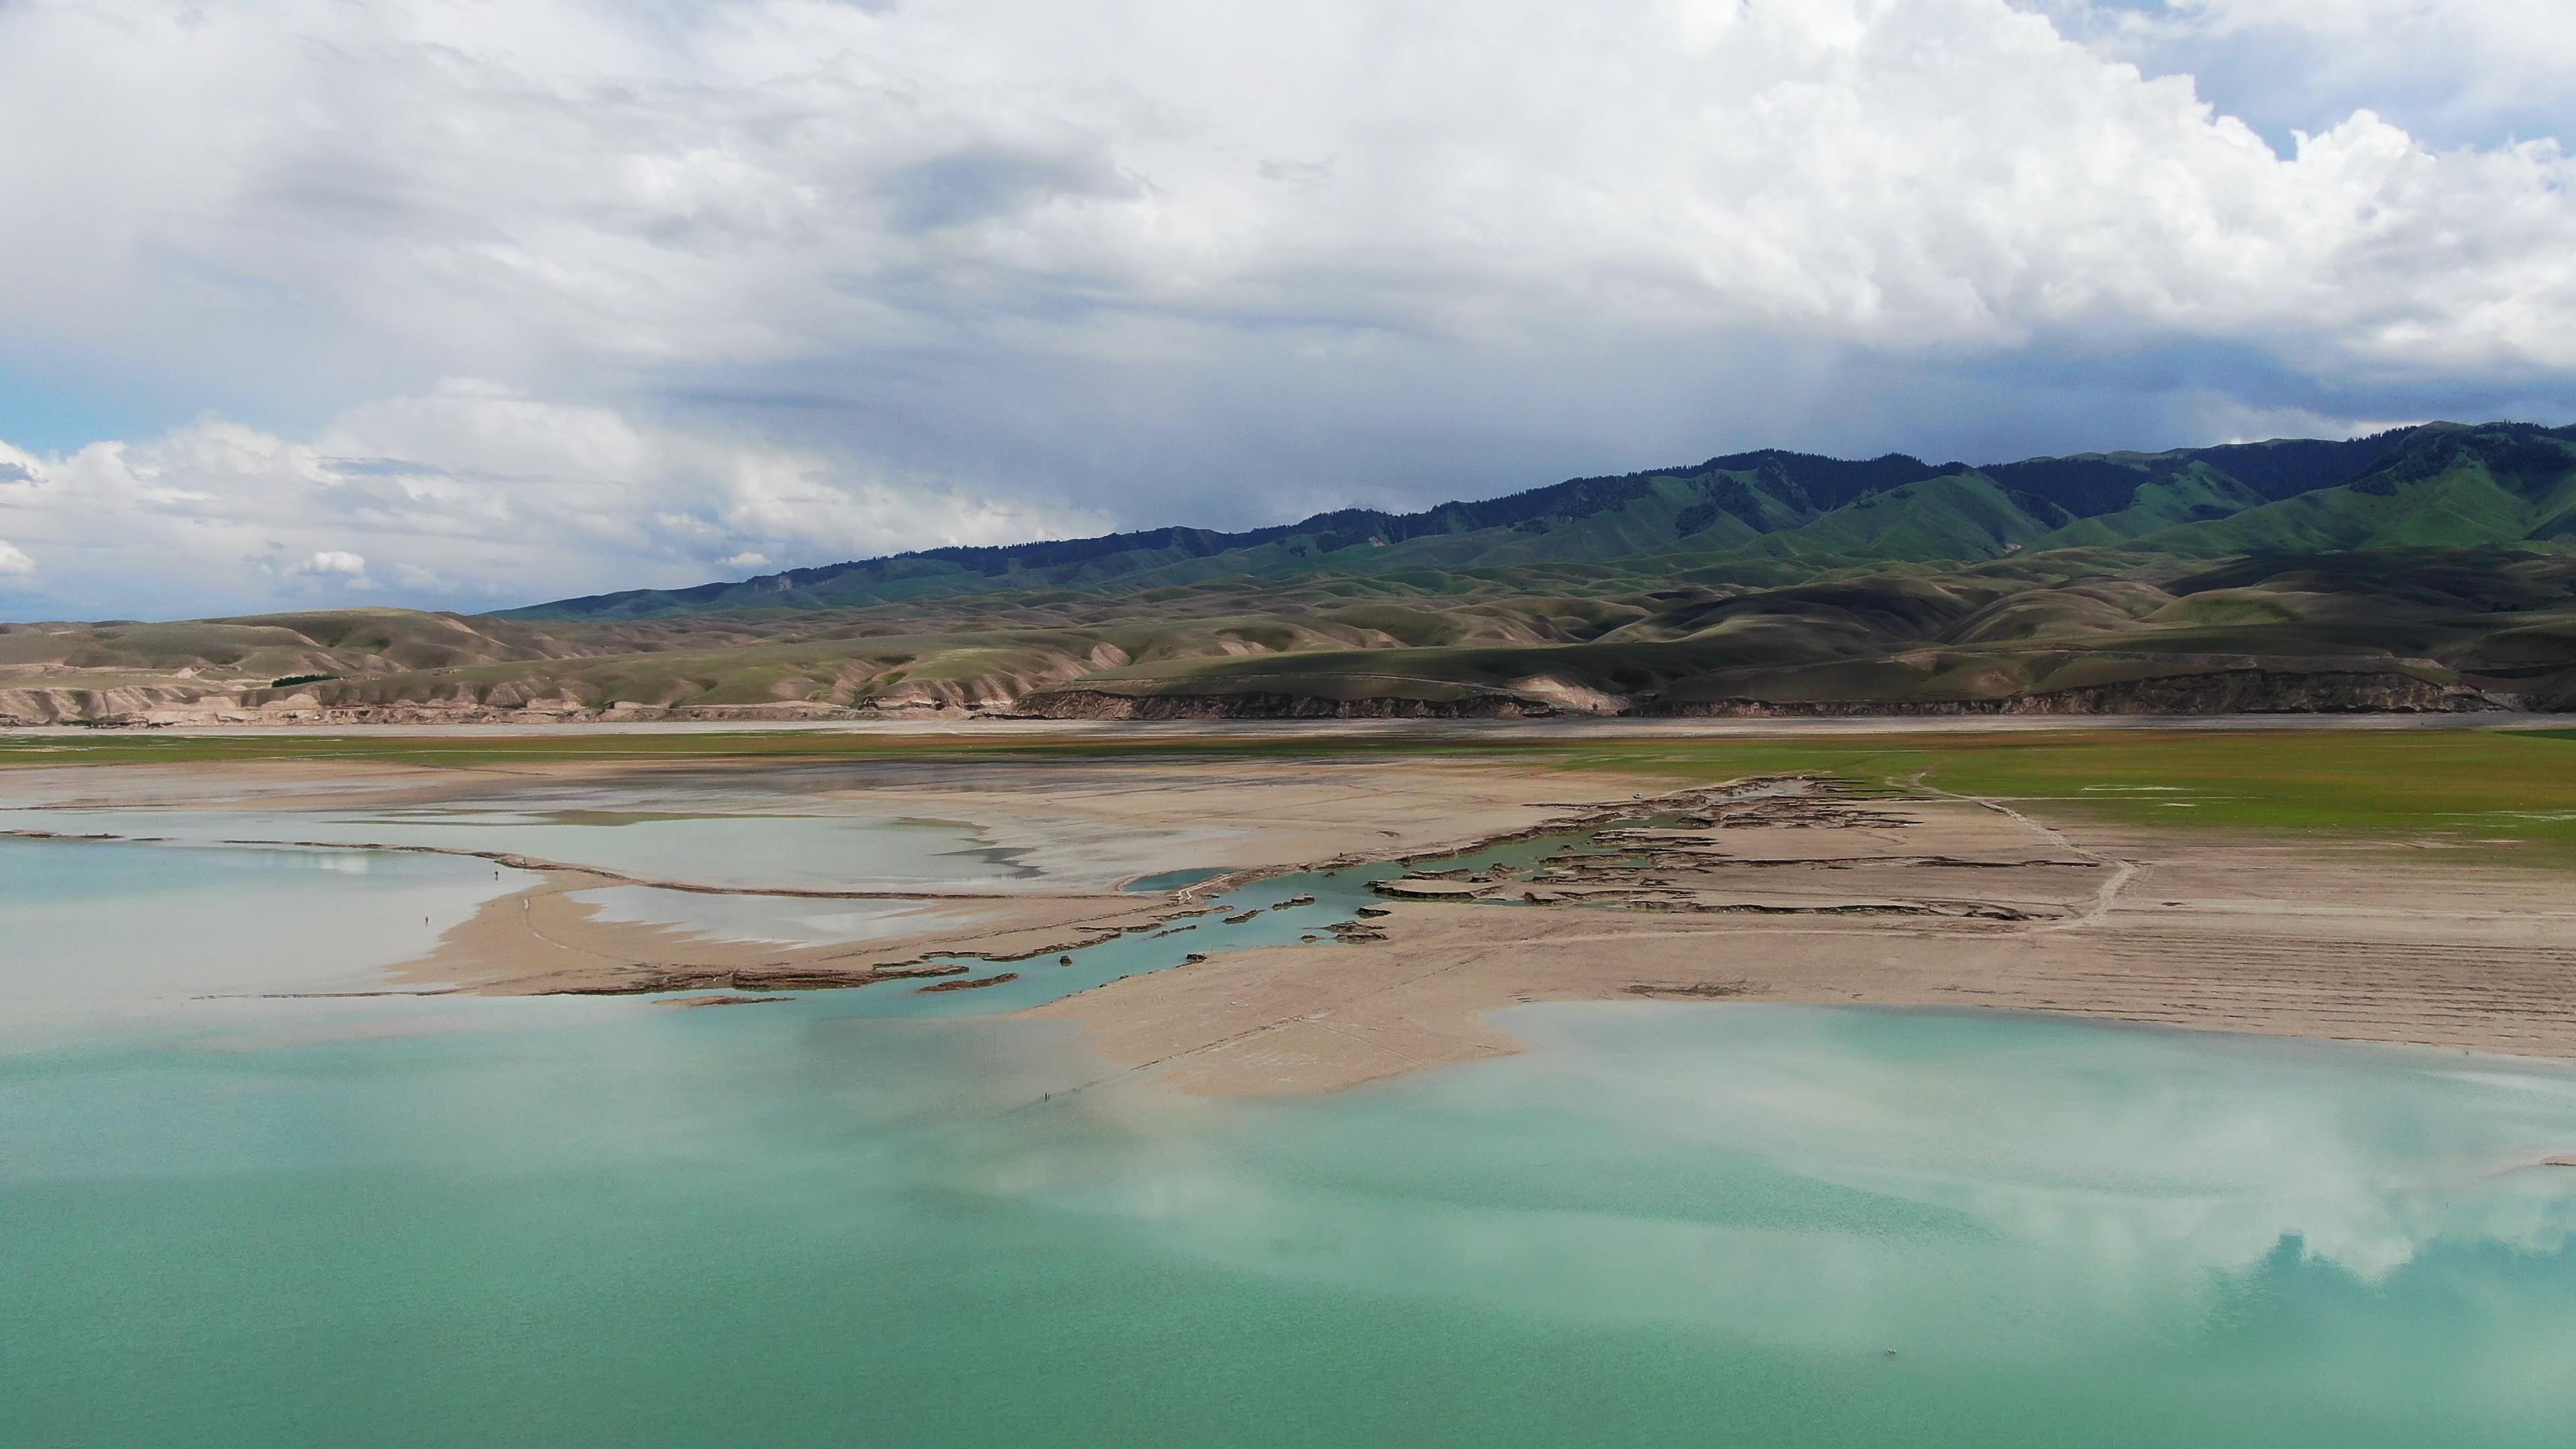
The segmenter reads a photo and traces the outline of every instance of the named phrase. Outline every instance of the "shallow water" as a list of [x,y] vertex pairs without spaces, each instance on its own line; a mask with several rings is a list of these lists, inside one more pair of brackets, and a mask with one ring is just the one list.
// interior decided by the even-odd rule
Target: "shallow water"
[[[461,913],[495,885],[476,863],[364,855],[365,874],[302,864],[301,853],[0,842],[0,967],[90,943],[101,986],[161,1005],[72,1034],[0,1032],[0,1444],[16,1445],[1388,1444],[2559,1445],[2576,1403],[2576,1171],[2530,1165],[2576,1146],[2576,1072],[2486,1058],[2122,1029],[2020,1017],[1668,1004],[1524,1007],[1501,1018],[1531,1052],[1309,1101],[1208,1104],[1110,1070],[1058,1025],[973,1017],[1132,970],[1168,967],[1208,933],[1125,937],[995,988],[926,996],[889,986],[706,1010],[602,1000],[197,1001],[271,959],[194,946],[304,923],[283,980],[359,971],[428,914]],[[1238,943],[1348,917],[1369,872],[1260,882],[1245,899],[1320,898],[1233,928]]]
[[1162,872],[1136,878],[1126,883],[1126,890],[1138,893],[1164,893],[1178,890],[1228,873],[1226,867],[1191,868]]
[[[743,888],[1095,889],[1174,859],[1219,859],[1241,830],[1218,826],[1170,830],[1028,813],[1025,793],[1045,783],[953,771],[807,767],[744,772],[656,772],[641,778],[459,783],[447,803],[364,806],[312,802],[350,789],[352,782],[231,780],[232,798],[204,800],[207,781],[142,769],[102,779],[98,771],[22,772],[0,781],[0,826],[71,834],[93,832],[204,843],[300,841],[495,850],[644,877]],[[886,795],[869,789],[890,779],[973,799],[1011,786],[1014,806],[962,821],[888,810]],[[269,803],[280,790],[306,797],[288,809]]]
[[421,809],[365,812],[228,810],[211,811],[57,810],[18,813],[11,823],[70,835],[92,833],[193,843],[300,842],[490,851],[644,877],[750,889],[1002,888],[1035,881],[1040,873],[971,824],[847,815],[784,816],[651,814],[638,812]]
[[273,992],[365,990],[380,984],[380,969],[422,957],[486,900],[533,884],[534,876],[473,860],[339,851],[226,848],[0,838],[0,1049],[35,1025],[178,1011],[195,998]]
[[597,1002],[439,1004],[482,1028],[408,1037],[96,1046],[0,1061],[0,1302],[0,1391],[18,1444],[1382,1443],[2561,1444],[2576,1342],[2576,1173],[2513,1166],[2576,1137],[2576,1079],[2483,1060],[2177,1036],[2024,1020],[1734,1007],[1538,1008],[1510,1017],[1537,1053],[1310,1102],[1220,1107],[1123,1087],[1068,1091],[1100,1072],[1062,1034],[1026,1023],[884,1021],[835,1014],[856,996],[693,1012]]

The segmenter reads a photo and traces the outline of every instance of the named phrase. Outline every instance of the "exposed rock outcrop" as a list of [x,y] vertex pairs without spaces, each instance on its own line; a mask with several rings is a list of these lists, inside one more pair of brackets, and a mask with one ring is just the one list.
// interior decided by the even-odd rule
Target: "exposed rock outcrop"
[[60,687],[0,689],[0,726],[250,721],[258,717],[257,712],[242,706],[237,692],[216,688],[174,684],[129,686],[93,689]]
[[1020,979],[1017,972],[1005,972],[993,976],[941,982],[919,988],[922,993],[944,993],[980,989],[1004,984]]

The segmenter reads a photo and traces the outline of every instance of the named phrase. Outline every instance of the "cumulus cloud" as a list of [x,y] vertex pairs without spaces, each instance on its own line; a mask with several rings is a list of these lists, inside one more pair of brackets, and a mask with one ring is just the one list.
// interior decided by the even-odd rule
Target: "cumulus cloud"
[[31,557],[8,540],[0,538],[0,580],[11,579],[22,579],[35,573],[35,563]]
[[[257,304],[427,357],[492,351],[567,365],[756,361],[928,336],[954,319],[1035,329],[1074,349],[1170,346],[1158,323],[1509,335],[1576,316],[1641,328],[1796,323],[1896,343],[2001,341],[2081,318],[2296,340],[2317,361],[2386,357],[2397,339],[2437,341],[2446,357],[2576,363],[2564,250],[2576,223],[2555,147],[2509,146],[2438,156],[2366,110],[2337,119],[2287,158],[2202,101],[2187,78],[2141,79],[1999,0],[1803,0],[1799,3],[1428,4],[1394,16],[1356,1],[1248,10],[1161,0],[840,6],[759,2],[674,10],[559,0],[510,7],[103,4],[13,7],[0,21],[9,107],[73,135],[78,166],[29,143],[11,157],[13,251],[44,257],[88,294],[17,290],[12,321],[60,325],[70,304],[139,325],[168,306],[203,316]],[[2288,7],[2220,0],[2187,8],[2205,23],[2254,24]],[[2468,211],[2495,223],[2473,242],[2451,224]],[[2534,326],[2509,325],[2507,302],[2541,309]]]
[[2548,136],[2565,124],[2569,92],[2576,87],[2576,9],[2554,0],[2074,0],[2028,0],[2103,54],[2194,78],[2203,94],[2252,121],[2280,132],[2323,129],[2358,108],[2372,107],[2439,145],[2479,144],[2503,135]]
[[[172,490],[299,558],[359,521],[381,578],[538,593],[548,557],[604,588],[756,554],[786,563],[943,535],[998,537],[1072,518],[1241,524],[1346,501],[1413,502],[1764,444],[1968,455],[2206,441],[2238,418],[2566,412],[2576,368],[2576,165],[2549,134],[2498,119],[2566,113],[2566,7],[2534,0],[2024,0],[1495,0],[1217,7],[1183,0],[920,0],[884,7],[774,0],[649,7],[592,0],[207,3],[89,0],[0,7],[0,250],[26,284],[0,290],[0,371],[81,377],[241,418],[43,460],[120,494]],[[2425,95],[2473,72],[2493,78],[2479,107],[2426,110]],[[2245,55],[2310,62],[2202,87]]]
[[925,483],[880,477],[825,455],[633,421],[610,409],[547,402],[471,381],[349,409],[305,438],[291,439],[211,416],[144,443],[101,442],[55,458],[0,447],[0,459],[22,458],[32,481],[0,490],[0,525],[13,539],[45,541],[44,597],[61,613],[120,614],[250,610],[296,603],[316,587],[400,590],[405,602],[479,610],[594,590],[701,582],[773,555],[811,562],[955,543],[980,543],[1096,527],[1098,520],[1078,512],[990,502]]
[[354,588],[373,588],[373,582],[367,576],[365,558],[359,554],[343,550],[317,550],[306,557],[284,566],[282,573],[289,577],[308,577],[317,578],[338,576],[344,586]]

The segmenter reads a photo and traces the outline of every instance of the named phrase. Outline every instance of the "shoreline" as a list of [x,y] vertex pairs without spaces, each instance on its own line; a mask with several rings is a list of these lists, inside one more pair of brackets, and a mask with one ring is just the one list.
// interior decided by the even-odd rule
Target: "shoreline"
[[[2019,1011],[2185,1029],[2413,1046],[2576,1064],[2576,948],[2576,914],[2547,867],[2446,866],[2436,879],[2399,882],[2401,847],[2370,842],[2210,841],[2184,833],[2045,823],[1995,801],[1919,795],[1901,803],[1928,814],[1943,804],[1974,810],[2042,845],[2066,844],[2087,859],[1972,860],[1957,849],[1964,821],[1919,821],[1950,833],[1952,850],[1837,861],[1744,855],[1726,865],[1764,879],[1712,901],[1645,897],[1624,910],[1585,904],[1535,910],[1398,897],[1373,924],[1385,945],[1264,947],[1106,985],[1021,1013],[1077,1022],[1108,1059],[1186,1092],[1222,1096],[1323,1091],[1521,1048],[1489,1018],[1506,1007],[1545,1001],[1685,1000]],[[1972,895],[1905,889],[1818,894],[1817,871],[1885,884],[1889,875],[1968,867],[1974,873],[2098,873],[2096,882],[2016,880]],[[2235,894],[2247,879],[2272,881],[2269,896]]]
[[[613,783],[631,791],[636,766],[684,766],[752,817],[822,789],[840,813],[962,819],[1058,856],[1069,888],[978,890],[716,884],[473,846],[376,845],[235,834],[209,845],[451,854],[536,874],[535,883],[496,898],[384,983],[425,993],[574,994],[762,993],[977,975],[1210,914],[1225,893],[1285,874],[1486,854],[1552,834],[1609,829],[1593,859],[1531,851],[1508,871],[1440,869],[1379,890],[1356,931],[1325,941],[1221,947],[1147,966],[1014,1014],[1073,1021],[1122,1073],[1149,1068],[1178,1090],[1226,1095],[1322,1090],[1517,1049],[1489,1013],[1530,1001],[1676,999],[2029,1010],[2194,1028],[2479,1050],[2564,1061],[2576,1059],[2576,918],[2557,856],[2500,857],[2460,829],[2442,838],[2163,823],[2181,814],[2073,809],[2078,784],[1997,799],[1899,779],[1847,789],[1810,770],[1688,786],[1625,766],[1569,772],[1544,757],[1272,756],[942,757],[934,748],[918,760],[858,762],[817,777],[812,759],[734,758],[534,763],[532,770],[417,770],[396,759],[198,764],[106,776],[48,761],[27,777],[20,820],[112,799],[131,810],[435,808]],[[734,939],[687,916],[615,920],[581,894],[616,887],[795,901],[919,901],[887,930],[836,941]],[[1235,868],[1167,893],[1126,893],[1133,879],[1199,862]],[[2088,721],[2008,724],[2012,732],[2100,729]],[[1494,738],[1494,727],[1436,726],[1442,737]],[[1587,736],[1636,736],[1635,725],[1597,721]],[[1779,738],[1780,721],[1721,733]]]

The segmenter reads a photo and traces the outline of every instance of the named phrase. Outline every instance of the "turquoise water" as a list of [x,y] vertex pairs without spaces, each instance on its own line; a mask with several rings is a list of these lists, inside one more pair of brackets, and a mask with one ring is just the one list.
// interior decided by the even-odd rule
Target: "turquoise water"
[[[958,769],[875,763],[736,771],[650,770],[605,780],[462,776],[442,783],[443,803],[331,804],[332,780],[220,779],[139,767],[108,778],[93,770],[21,770],[0,781],[0,825],[25,829],[181,839],[197,843],[300,841],[494,849],[647,877],[747,888],[1095,889],[1187,859],[1222,860],[1247,830],[1220,822],[1176,828],[1130,825],[1079,814],[1050,814],[1043,802],[1058,795],[1079,797],[1100,787],[1080,771]],[[987,812],[974,807],[986,795],[1012,796],[1011,809]],[[959,806],[970,819],[943,818]]]
[[1126,890],[1141,893],[1162,893],[1174,891],[1228,873],[1226,867],[1200,867],[1162,872],[1137,878],[1127,883]]
[[[2576,1072],[2485,1058],[2143,1031],[2016,1017],[1647,1003],[1519,1008],[1501,1017],[1531,1052],[1314,1100],[1211,1104],[1111,1071],[1054,1023],[905,1016],[1013,1006],[1019,984],[926,997],[887,986],[701,1011],[619,1000],[226,1001],[32,1037],[0,1022],[0,1445],[536,1445],[2564,1445],[2576,1393],[2576,1171],[2532,1165],[2576,1148]],[[428,859],[341,877],[245,852],[0,843],[0,979],[26,980],[25,925],[116,920],[157,994],[231,978],[251,959],[170,949],[214,909],[324,912],[359,947],[493,886]],[[1122,938],[1030,989],[1171,964],[1186,935]],[[1361,898],[1357,871],[1240,930],[1300,932]]]
[[195,843],[306,842],[501,851],[544,861],[596,867],[630,875],[731,887],[808,889],[999,888],[1036,881],[1041,872],[972,826],[953,822],[845,815],[779,816],[656,813],[589,809],[552,811],[442,808],[362,813],[320,811],[55,809],[11,812],[11,825],[69,834],[94,833]]
[[178,1010],[201,996],[272,992],[364,990],[379,985],[381,969],[419,958],[487,899],[531,885],[536,877],[473,860],[339,851],[229,849],[0,838],[0,1049],[41,1022],[59,1030],[81,1021]]
[[951,961],[970,967],[966,980],[1010,975],[1016,978],[970,991],[930,992],[902,986],[875,986],[852,994],[847,1010],[865,1015],[985,1015],[1028,1008],[1130,976],[1181,967],[1190,955],[1334,940],[1327,927],[1354,919],[1358,911],[1378,903],[1366,882],[1401,873],[1393,867],[1376,866],[1271,877],[1229,892],[1200,913],[1128,931],[1101,944],[1026,959],[996,962],[932,954],[929,962]]

